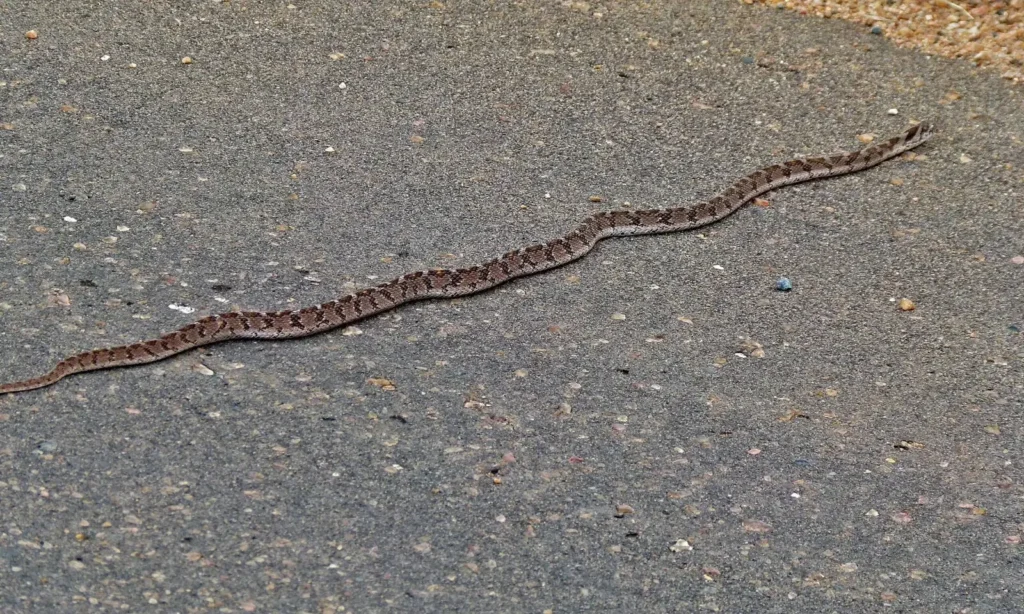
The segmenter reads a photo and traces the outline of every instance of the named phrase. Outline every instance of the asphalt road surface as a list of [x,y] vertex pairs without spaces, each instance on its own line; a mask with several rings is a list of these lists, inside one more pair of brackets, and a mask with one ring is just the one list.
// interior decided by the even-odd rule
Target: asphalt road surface
[[212,346],[147,366],[78,375],[52,387],[0,398],[0,609],[4,612],[1007,612],[1024,610],[1024,201],[1024,113],[1021,90],[971,66],[894,48],[866,28],[727,1],[605,2],[90,2],[7,2],[0,10],[3,68],[0,79],[0,381],[39,375],[73,352],[154,337],[204,315],[234,309],[282,309],[309,305],[422,268],[465,266],[562,233],[595,210],[697,203],[754,169],[794,157],[853,149],[929,119],[939,134],[912,156],[854,175],[787,188],[700,232],[609,240],[577,263],[470,298],[414,304],[347,329],[292,342],[238,342]]

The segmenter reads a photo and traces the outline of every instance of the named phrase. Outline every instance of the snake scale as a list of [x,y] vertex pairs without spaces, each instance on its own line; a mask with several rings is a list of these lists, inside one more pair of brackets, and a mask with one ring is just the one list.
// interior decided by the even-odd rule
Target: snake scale
[[265,312],[231,312],[208,316],[158,338],[131,344],[87,351],[62,360],[46,375],[0,385],[0,393],[22,392],[49,386],[70,375],[87,371],[150,363],[202,346],[232,339],[279,339],[303,337],[327,331],[395,308],[410,301],[470,295],[499,285],[513,279],[558,267],[583,257],[601,240],[607,237],[675,232],[707,225],[726,217],[757,196],[776,188],[815,179],[852,173],[866,169],[920,145],[931,137],[934,128],[928,123],[919,123],[898,136],[854,152],[792,160],[764,168],[747,175],[710,200],[689,206],[662,209],[609,211],[592,214],[570,233],[547,242],[524,247],[478,265],[457,269],[442,269],[411,272],[388,282],[317,305],[297,310]]

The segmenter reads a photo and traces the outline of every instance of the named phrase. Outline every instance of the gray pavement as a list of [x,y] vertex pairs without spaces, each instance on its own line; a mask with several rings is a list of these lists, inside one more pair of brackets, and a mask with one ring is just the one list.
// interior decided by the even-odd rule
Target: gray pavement
[[[1024,458],[1024,264],[1024,114],[1021,90],[966,65],[894,48],[862,27],[731,2],[303,2],[104,3],[75,1],[0,6],[3,52],[0,181],[0,380],[38,375],[72,352],[150,337],[229,308],[276,309],[309,304],[416,269],[469,264],[562,233],[593,210],[690,204],[769,162],[859,147],[858,134],[896,135],[912,120],[933,120],[940,131],[915,160],[898,160],[857,175],[788,188],[704,231],[608,241],[581,262],[468,299],[417,304],[340,331],[298,341],[225,343],[144,367],[84,374],[44,390],[0,398],[0,612],[1012,612],[1024,604]],[[780,275],[793,280],[792,293],[773,290]]]

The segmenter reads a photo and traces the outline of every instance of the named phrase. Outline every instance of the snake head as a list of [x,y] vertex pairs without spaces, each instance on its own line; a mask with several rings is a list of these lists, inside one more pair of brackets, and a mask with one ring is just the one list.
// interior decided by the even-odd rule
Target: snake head
[[905,138],[907,142],[922,143],[930,139],[935,133],[935,126],[930,122],[922,121],[908,131]]

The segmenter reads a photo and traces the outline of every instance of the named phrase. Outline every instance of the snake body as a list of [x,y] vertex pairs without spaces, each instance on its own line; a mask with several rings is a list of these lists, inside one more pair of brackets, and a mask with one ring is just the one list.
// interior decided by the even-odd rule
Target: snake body
[[600,241],[606,237],[677,232],[710,224],[728,216],[750,200],[773,189],[810,180],[852,173],[872,167],[919,145],[932,137],[933,126],[920,122],[901,135],[854,152],[792,160],[767,167],[747,175],[710,200],[689,206],[662,209],[608,211],[591,215],[569,233],[545,243],[528,246],[468,268],[415,271],[381,284],[306,309],[265,312],[231,312],[205,317],[161,337],[127,345],[91,350],[63,359],[46,375],[0,385],[0,393],[15,393],[49,386],[68,376],[82,372],[155,362],[204,345],[235,339],[281,339],[303,337],[341,327],[416,300],[457,297],[480,292],[518,278],[558,267],[583,257]]

